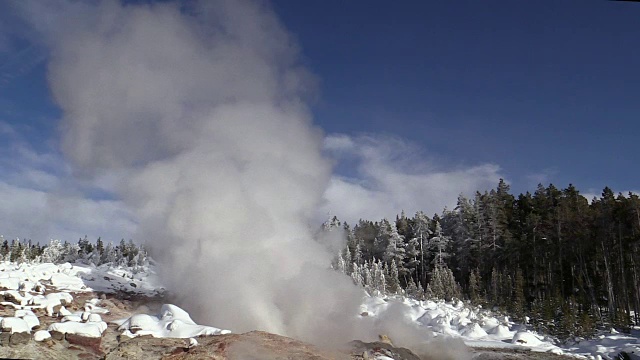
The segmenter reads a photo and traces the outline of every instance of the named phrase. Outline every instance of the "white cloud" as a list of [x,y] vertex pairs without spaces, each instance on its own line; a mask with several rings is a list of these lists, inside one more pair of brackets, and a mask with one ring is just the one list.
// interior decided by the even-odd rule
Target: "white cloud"
[[112,200],[97,200],[76,196],[58,194],[12,185],[5,182],[0,182],[0,217],[1,221],[0,232],[5,239],[22,238],[27,238],[37,242],[44,243],[53,238],[74,242],[85,235],[89,236],[93,240],[100,235],[104,240],[116,242],[122,238],[129,238],[137,226],[130,213],[121,202]]
[[443,164],[426,154],[414,144],[398,138],[378,135],[351,136],[339,134],[327,136],[325,140],[325,150],[335,157],[338,162],[345,159],[355,159],[354,175],[346,176],[334,175],[325,194],[325,203],[321,210],[323,214],[330,213],[353,224],[360,219],[378,220],[384,217],[394,217],[403,210],[409,215],[421,210],[429,214],[439,213],[446,207],[453,208],[460,193],[472,196],[476,191],[495,187],[501,175],[499,166],[492,164],[483,164],[472,166],[455,166]]
[[0,149],[0,233],[6,239],[27,238],[37,242],[45,243],[52,238],[73,242],[86,235],[93,240],[100,236],[107,241],[118,241],[122,238],[131,238],[137,228],[135,218],[122,202],[111,199],[93,199],[91,194],[96,188],[83,183],[71,176],[69,166],[60,155],[54,152],[38,152],[25,140],[20,129],[0,121],[0,135],[4,144]]

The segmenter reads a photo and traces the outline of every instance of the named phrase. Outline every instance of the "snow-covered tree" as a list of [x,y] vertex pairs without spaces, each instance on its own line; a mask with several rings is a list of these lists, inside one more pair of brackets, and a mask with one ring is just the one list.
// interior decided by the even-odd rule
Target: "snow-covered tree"
[[365,286],[364,281],[364,279],[361,266],[358,266],[358,264],[354,262],[355,263],[352,263],[351,277],[353,281],[356,285],[364,287]]
[[343,255],[340,253],[338,253],[337,257],[337,261],[336,270],[344,274],[347,274],[347,264],[344,259]]
[[353,256],[353,262],[359,265],[362,265],[364,260],[362,250],[361,243],[359,240],[356,244],[356,247]]
[[101,263],[104,264],[108,263],[115,264],[118,262],[118,255],[115,248],[111,242],[110,241],[105,248],[101,258]]
[[63,259],[64,255],[63,250],[63,246],[60,240],[52,239],[49,243],[44,249],[41,257],[41,261],[45,263],[49,262],[52,263],[60,263]]
[[428,242],[432,233],[429,226],[430,220],[424,212],[418,211],[415,215],[412,222],[412,231],[414,235],[416,244],[419,250],[420,272],[418,275],[419,283],[426,283],[426,279],[427,269],[425,259],[428,259],[428,253],[429,249]]
[[397,265],[395,260],[392,260],[391,264],[389,268],[389,273],[386,279],[386,289],[388,293],[393,294],[397,294],[403,291],[400,285],[399,278],[399,273]]
[[436,221],[435,226],[435,230],[433,236],[430,240],[430,245],[432,250],[434,254],[433,264],[437,267],[442,267],[446,265],[445,261],[450,255],[448,251],[448,247],[450,242],[450,238],[444,235],[439,221]]
[[383,226],[388,226],[388,244],[385,251],[384,256],[384,260],[388,263],[394,262],[398,265],[403,265],[406,252],[404,237],[398,233],[398,231],[395,225],[388,222],[383,222]]
[[77,244],[73,244],[66,241],[65,241],[62,246],[63,262],[75,262],[79,257],[80,248]]
[[458,285],[452,272],[448,267],[436,265],[432,272],[431,280],[429,284],[430,291],[433,297],[439,299],[450,300],[454,298],[460,298],[461,291],[459,285]]
[[384,273],[384,263],[381,261],[374,261],[372,264],[373,283],[372,286],[373,290],[378,292],[380,294],[385,294],[387,291],[386,283],[386,279]]

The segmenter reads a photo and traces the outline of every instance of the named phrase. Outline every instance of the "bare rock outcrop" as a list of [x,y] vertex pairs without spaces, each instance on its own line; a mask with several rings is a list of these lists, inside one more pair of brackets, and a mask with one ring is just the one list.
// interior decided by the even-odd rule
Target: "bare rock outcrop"
[[260,331],[253,331],[245,334],[230,334],[197,338],[198,345],[190,348],[188,342],[184,339],[160,339],[148,337],[138,337],[124,341],[106,355],[105,360],[136,359],[196,359],[241,360],[256,359],[273,360],[280,359],[349,360],[353,358],[348,354],[336,351],[327,351],[310,344],[287,337]]

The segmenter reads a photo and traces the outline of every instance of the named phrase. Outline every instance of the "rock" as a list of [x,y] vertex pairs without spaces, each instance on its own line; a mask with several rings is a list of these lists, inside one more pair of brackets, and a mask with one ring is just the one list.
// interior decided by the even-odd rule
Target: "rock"
[[380,342],[382,342],[393,346],[393,344],[391,340],[387,335],[381,334],[380,333],[379,338]]
[[53,306],[52,309],[52,315],[54,315],[54,316],[60,313],[60,309],[64,306],[60,304],[57,305]]
[[57,331],[53,330],[55,331],[49,331],[50,334],[52,339],[59,341],[61,341],[65,339],[65,334],[61,332]]
[[4,296],[4,301],[5,301],[17,304],[19,305],[21,303],[10,293],[5,293]]
[[362,359],[373,359],[384,356],[397,360],[421,360],[418,356],[409,349],[396,347],[386,342],[380,342],[366,343],[358,340],[350,342],[350,346],[353,348],[352,353]]
[[11,334],[9,344],[12,346],[27,344],[31,339],[31,334],[22,332],[23,333],[15,333]]
[[1,332],[0,335],[0,346],[9,346],[10,339],[10,335],[12,335],[8,332]]
[[254,331],[249,333],[239,334],[231,334],[203,337],[197,338],[198,346],[190,348],[185,346],[185,339],[135,338],[124,340],[113,350],[106,354],[105,360],[126,360],[167,358],[174,359],[221,359],[235,360],[258,359],[335,360],[348,360],[353,359],[348,353],[325,351],[310,344],[282,336],[259,331]]
[[78,345],[90,349],[94,352],[99,353],[101,352],[101,347],[100,349],[102,338],[98,337],[88,337],[70,333],[64,335],[66,339],[70,344]]

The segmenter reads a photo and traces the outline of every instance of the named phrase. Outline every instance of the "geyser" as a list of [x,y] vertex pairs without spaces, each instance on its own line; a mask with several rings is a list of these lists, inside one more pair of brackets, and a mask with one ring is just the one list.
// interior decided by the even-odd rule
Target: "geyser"
[[200,321],[237,331],[259,329],[319,342],[344,341],[346,332],[352,333],[361,293],[347,278],[327,269],[333,254],[311,239],[310,219],[321,200],[332,170],[329,161],[322,156],[322,132],[312,124],[304,99],[314,87],[314,79],[298,62],[298,48],[268,7],[263,3],[236,1],[194,2],[185,8],[172,3],[124,6],[116,2],[68,4],[55,20],[50,42],[52,54],[49,70],[52,93],[63,111],[62,147],[80,175],[96,179],[117,175],[113,191],[133,209],[139,221],[138,239],[147,241],[160,264],[164,281]]

